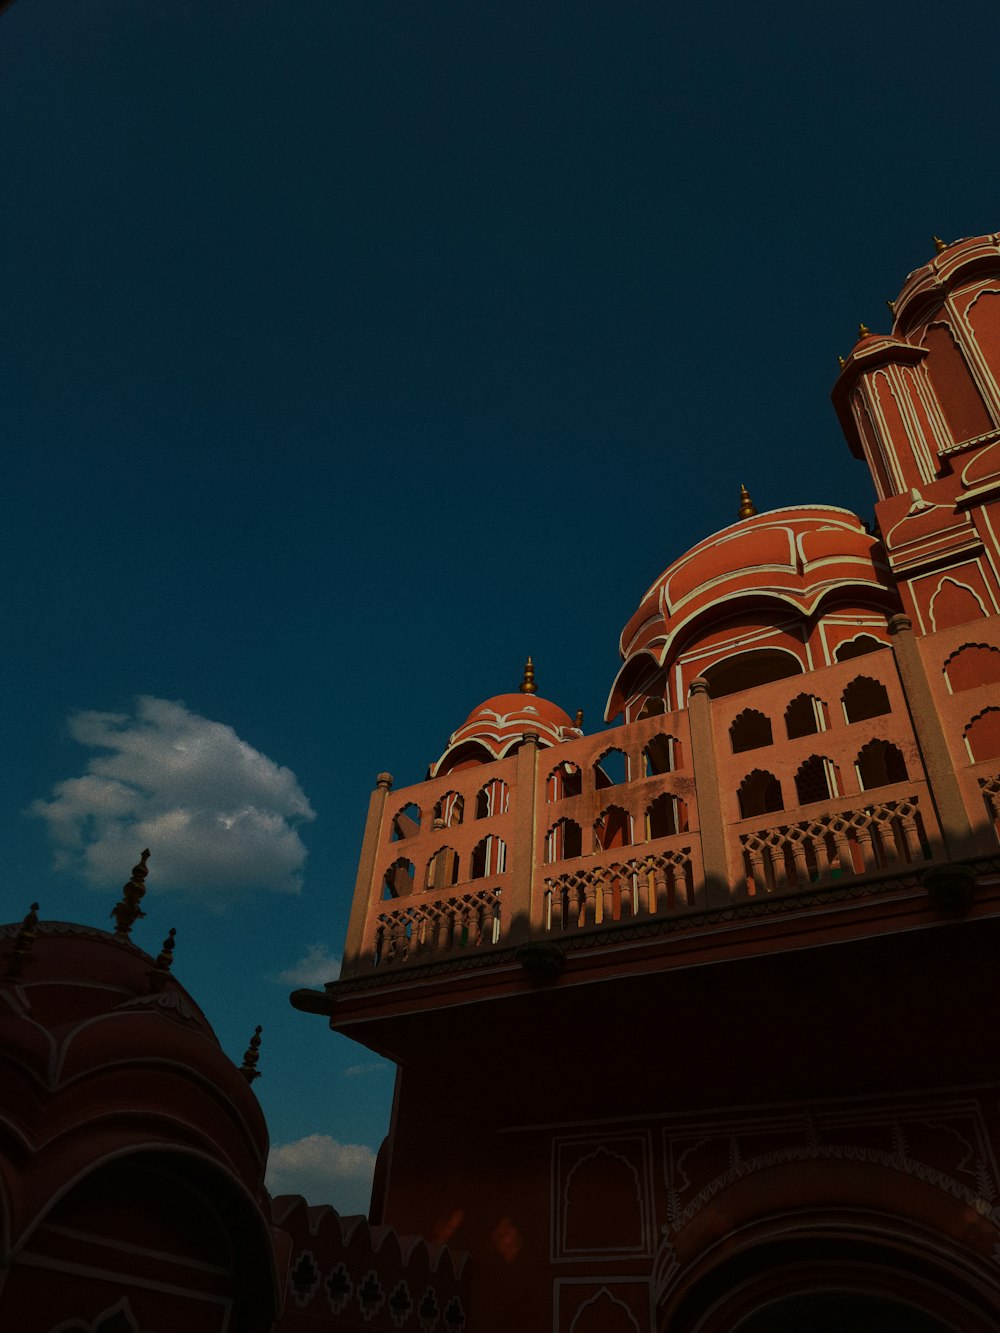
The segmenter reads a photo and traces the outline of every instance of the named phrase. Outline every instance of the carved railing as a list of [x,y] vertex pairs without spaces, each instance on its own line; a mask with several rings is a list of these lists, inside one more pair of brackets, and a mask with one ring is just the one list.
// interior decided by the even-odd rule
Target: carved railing
[[499,942],[501,931],[501,892],[499,888],[484,888],[453,896],[429,901],[415,898],[378,912],[372,960],[373,966],[421,960],[427,956],[492,946]]
[[747,892],[756,895],[806,888],[811,885],[874,872],[890,865],[930,859],[931,853],[920,821],[919,798],[915,795],[851,810],[842,810],[819,815],[814,818],[739,835],[747,879]]
[[544,929],[551,932],[581,929],[655,916],[682,907],[695,905],[695,888],[690,846],[648,854],[581,868],[544,880]]

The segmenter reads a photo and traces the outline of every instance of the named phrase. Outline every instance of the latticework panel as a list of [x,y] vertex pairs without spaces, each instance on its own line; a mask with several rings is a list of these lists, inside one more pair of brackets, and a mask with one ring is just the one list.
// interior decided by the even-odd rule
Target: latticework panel
[[499,889],[481,889],[476,891],[430,902],[411,901],[379,913],[372,961],[374,965],[414,961],[416,957],[439,955],[460,949],[476,949],[497,944],[501,936],[501,898]]
[[652,916],[683,906],[695,906],[695,892],[690,847],[671,851],[634,857],[578,870],[545,880],[545,930],[562,931]]

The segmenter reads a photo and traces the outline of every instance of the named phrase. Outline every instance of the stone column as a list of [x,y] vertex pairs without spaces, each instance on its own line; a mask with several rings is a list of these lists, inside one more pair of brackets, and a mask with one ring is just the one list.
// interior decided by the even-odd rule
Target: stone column
[[508,859],[509,887],[502,910],[506,923],[500,943],[519,944],[534,936],[540,936],[544,930],[544,904],[541,895],[534,895],[537,818],[536,819],[538,733],[524,732],[522,743],[516,754],[516,770],[512,798],[514,804],[513,835]]
[[955,771],[947,739],[926,673],[910,617],[898,613],[889,619],[888,628],[892,637],[892,646],[924,768],[947,852],[950,858],[973,857],[980,853]]
[[363,956],[366,928],[371,910],[380,899],[381,885],[378,875],[377,857],[386,803],[393,779],[390,773],[380,773],[377,777],[377,784],[370,798],[344,951],[341,975],[345,977],[353,975],[362,969],[367,961]]
[[733,896],[732,882],[729,870],[726,837],[712,727],[712,706],[708,683],[702,676],[691,681],[688,705],[693,770],[697,797],[698,817],[705,877],[705,901],[708,906],[727,905]]

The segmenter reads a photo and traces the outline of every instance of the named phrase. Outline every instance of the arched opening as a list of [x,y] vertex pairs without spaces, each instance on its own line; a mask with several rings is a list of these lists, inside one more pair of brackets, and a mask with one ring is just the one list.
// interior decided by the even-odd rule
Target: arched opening
[[672,736],[660,734],[651,738],[642,751],[642,768],[643,778],[674,772],[680,765],[680,743]]
[[978,387],[974,380],[962,351],[951,327],[944,323],[934,323],[927,331],[923,342],[929,353],[925,364],[955,441],[959,443],[990,431],[993,427]]
[[506,869],[506,845],[504,840],[494,835],[487,835],[473,849],[470,865],[470,879],[474,880],[504,873]]
[[790,1296],[767,1305],[737,1325],[738,1333],[801,1333],[805,1329],[811,1333],[953,1333],[945,1324],[910,1305],[883,1297],[853,1292],[825,1290],[817,1292]]
[[544,857],[547,864],[566,859],[582,856],[582,831],[580,825],[571,819],[564,818],[557,821],[546,833]]
[[578,766],[568,761],[563,761],[554,768],[548,775],[546,781],[546,802],[551,803],[566,798],[580,795],[582,791],[582,773]]
[[826,730],[828,726],[828,712],[825,703],[814,695],[804,693],[797,696],[789,704],[784,714],[787,736],[792,739],[811,734],[817,734]]
[[387,868],[384,878],[382,898],[386,900],[406,896],[412,893],[415,875],[415,867],[413,862],[405,858],[400,858]]
[[601,1253],[639,1250],[643,1243],[642,1195],[638,1175],[634,1166],[621,1155],[600,1146],[577,1162],[570,1173],[566,1185],[562,1246],[564,1252]]
[[458,792],[448,791],[436,802],[433,812],[434,828],[446,828],[460,825],[463,821],[464,805],[464,799]]
[[860,786],[863,791],[907,781],[908,773],[903,755],[897,746],[884,740],[876,739],[864,746],[856,758],[855,765]]
[[846,722],[852,723],[891,713],[891,707],[887,690],[882,683],[865,676],[860,676],[851,681],[845,688],[842,694],[842,703]]
[[795,776],[796,791],[799,805],[804,805],[837,797],[841,794],[839,770],[835,764],[826,757],[814,755],[802,763]]
[[746,819],[784,809],[780,783],[771,772],[755,769],[743,779],[737,792],[741,819]]
[[459,858],[454,849],[449,846],[445,846],[438,849],[428,860],[425,873],[425,891],[432,891],[452,886],[458,882],[459,872]]
[[989,759],[1000,758],[1000,708],[991,707],[986,709],[971,720],[965,729],[964,736],[972,762],[981,762]]
[[790,652],[784,649],[767,648],[746,651],[724,659],[700,673],[708,681],[710,697],[717,698],[803,673],[803,664]]
[[595,783],[596,788],[600,789],[623,784],[629,780],[628,763],[626,754],[620,749],[612,748],[603,753],[594,765]]
[[509,790],[506,783],[501,778],[494,778],[489,782],[477,793],[475,805],[475,819],[495,817],[508,812],[509,803]]
[[662,698],[650,697],[645,700],[637,715],[638,721],[652,716],[665,714],[666,710],[665,702]]
[[687,831],[689,826],[687,808],[684,801],[671,793],[662,793],[645,810],[646,840],[651,841]]
[[965,644],[950,655],[945,664],[944,675],[952,693],[957,693],[986,684],[1000,682],[1000,649],[984,644]]
[[931,598],[930,615],[933,628],[938,631],[986,617],[987,613],[979,596],[967,585],[945,577]]
[[616,806],[611,806],[605,810],[594,824],[595,850],[607,850],[611,848],[630,846],[633,842],[632,816],[625,810]]
[[415,803],[409,802],[393,816],[391,830],[391,841],[399,841],[416,835],[420,831],[421,813],[420,809]]
[[737,753],[771,745],[773,741],[771,721],[767,716],[757,710],[749,708],[737,715],[730,726],[729,731],[733,753]]
[[839,645],[835,652],[835,660],[839,663],[877,651],[888,648],[890,646],[869,634],[861,634]]

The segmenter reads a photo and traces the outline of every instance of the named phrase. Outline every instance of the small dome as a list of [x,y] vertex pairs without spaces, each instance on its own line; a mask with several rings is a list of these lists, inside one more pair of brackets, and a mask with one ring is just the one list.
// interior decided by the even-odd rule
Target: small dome
[[533,670],[529,659],[521,692],[493,696],[476,707],[462,725],[451,736],[446,750],[428,772],[432,778],[502,758],[517,748],[526,732],[536,732],[542,747],[578,737],[583,733],[560,707],[534,693]]

